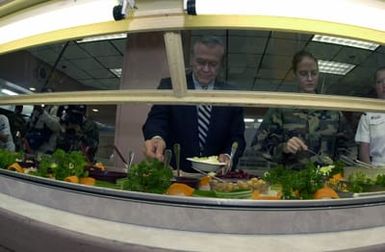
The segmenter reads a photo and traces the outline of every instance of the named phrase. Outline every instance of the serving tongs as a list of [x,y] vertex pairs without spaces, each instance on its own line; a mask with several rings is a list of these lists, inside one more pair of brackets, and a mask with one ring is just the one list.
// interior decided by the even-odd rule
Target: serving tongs
[[234,157],[236,152],[238,148],[238,142],[233,142],[230,155],[230,163],[228,168],[226,172],[226,173],[232,169],[234,165]]
[[166,149],[165,151],[164,158],[164,166],[165,170],[166,168],[170,168],[170,164],[172,156],[172,151],[170,149]]
[[181,148],[180,144],[176,143],[176,145],[175,143],[173,147],[174,149],[175,158],[176,162],[177,176],[178,177],[180,177],[181,173],[180,175],[180,152]]
[[205,176],[208,176],[220,182],[224,182],[222,183],[226,182],[226,181],[214,175],[205,172],[195,167],[192,167],[194,170],[201,174]]
[[133,151],[131,149],[128,153],[128,161],[126,165],[127,172],[128,171],[129,171],[132,165],[134,158],[135,155]]
[[317,160],[319,162],[322,164],[327,165],[331,165],[333,164],[333,160],[327,155],[325,154],[321,154],[317,153],[311,149],[309,148],[307,149],[306,150],[306,151],[312,154]]
[[135,154],[134,153],[132,150],[129,150],[127,159],[125,158],[124,157],[117,146],[115,144],[113,147],[116,152],[118,155],[118,156],[123,163],[125,167],[124,171],[128,173],[129,169],[130,169],[134,159]]
[[353,159],[345,155],[340,155],[340,158],[345,164],[353,166],[357,166],[369,169],[377,168],[376,167],[372,165],[361,161],[356,159]]

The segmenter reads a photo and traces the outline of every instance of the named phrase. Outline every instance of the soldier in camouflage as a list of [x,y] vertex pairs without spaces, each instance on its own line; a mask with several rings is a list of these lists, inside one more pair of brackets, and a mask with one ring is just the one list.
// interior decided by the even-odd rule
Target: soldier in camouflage
[[[316,110],[294,109],[270,109],[266,115],[253,141],[254,149],[263,152],[265,157],[273,161],[294,168],[298,168],[315,159],[310,159],[315,155],[305,150],[310,149],[315,152],[321,154],[325,154],[334,160],[338,159],[340,154],[350,155],[352,145],[352,132],[342,113],[337,111]],[[306,147],[293,153],[292,152],[286,153],[284,150],[285,146],[292,138],[297,138],[304,143]]]
[[[300,169],[304,165],[310,161],[314,161],[314,152],[321,155],[326,155],[336,161],[341,154],[350,156],[356,153],[352,132],[346,120],[341,112],[337,111],[296,109],[283,109],[275,108],[268,111],[252,142],[253,149],[264,154],[263,156],[272,161],[286,166],[291,168]],[[299,82],[299,91],[305,93],[316,93],[316,88],[318,84],[318,63],[315,57],[311,54],[305,51],[300,51],[293,57],[293,70]]]

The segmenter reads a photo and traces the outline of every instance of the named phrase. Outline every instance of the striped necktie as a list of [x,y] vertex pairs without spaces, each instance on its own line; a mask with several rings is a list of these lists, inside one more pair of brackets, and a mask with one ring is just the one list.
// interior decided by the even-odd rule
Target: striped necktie
[[198,129],[199,145],[201,153],[202,153],[205,145],[208,131],[210,122],[211,112],[212,106],[210,105],[199,105],[197,106],[198,118]]

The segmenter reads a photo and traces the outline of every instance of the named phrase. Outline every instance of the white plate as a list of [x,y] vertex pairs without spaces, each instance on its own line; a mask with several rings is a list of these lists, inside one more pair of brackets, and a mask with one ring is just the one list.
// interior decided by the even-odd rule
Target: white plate
[[197,160],[193,158],[187,158],[187,160],[192,162],[192,168],[195,169],[201,170],[205,172],[215,172],[222,166],[226,165],[226,163],[224,162],[213,163],[203,160]]

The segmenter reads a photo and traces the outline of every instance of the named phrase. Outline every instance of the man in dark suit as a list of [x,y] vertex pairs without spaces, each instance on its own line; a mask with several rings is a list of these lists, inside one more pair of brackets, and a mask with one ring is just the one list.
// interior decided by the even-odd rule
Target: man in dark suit
[[[184,105],[154,105],[148,115],[148,117],[143,127],[143,132],[145,140],[145,155],[161,160],[165,159],[163,155],[166,148],[171,148],[176,143],[181,144],[181,169],[188,172],[192,171],[190,162],[185,159],[188,157],[218,155],[221,162],[225,162],[229,164],[230,158],[231,147],[234,141],[238,143],[238,148],[234,156],[235,165],[238,158],[243,152],[245,146],[244,133],[243,109],[238,107],[233,107],[215,106],[211,107],[207,132],[205,139],[204,144],[200,144],[198,128],[198,106]],[[202,37],[202,38],[194,43],[191,62],[192,69],[192,73],[187,75],[187,81],[188,89],[205,90],[220,89],[218,90],[230,89],[229,85],[216,80],[222,63],[224,52],[224,46],[221,40],[212,36]],[[159,86],[160,89],[171,89],[171,80],[168,78],[162,80]],[[175,159],[172,159],[172,165],[175,165]]]

